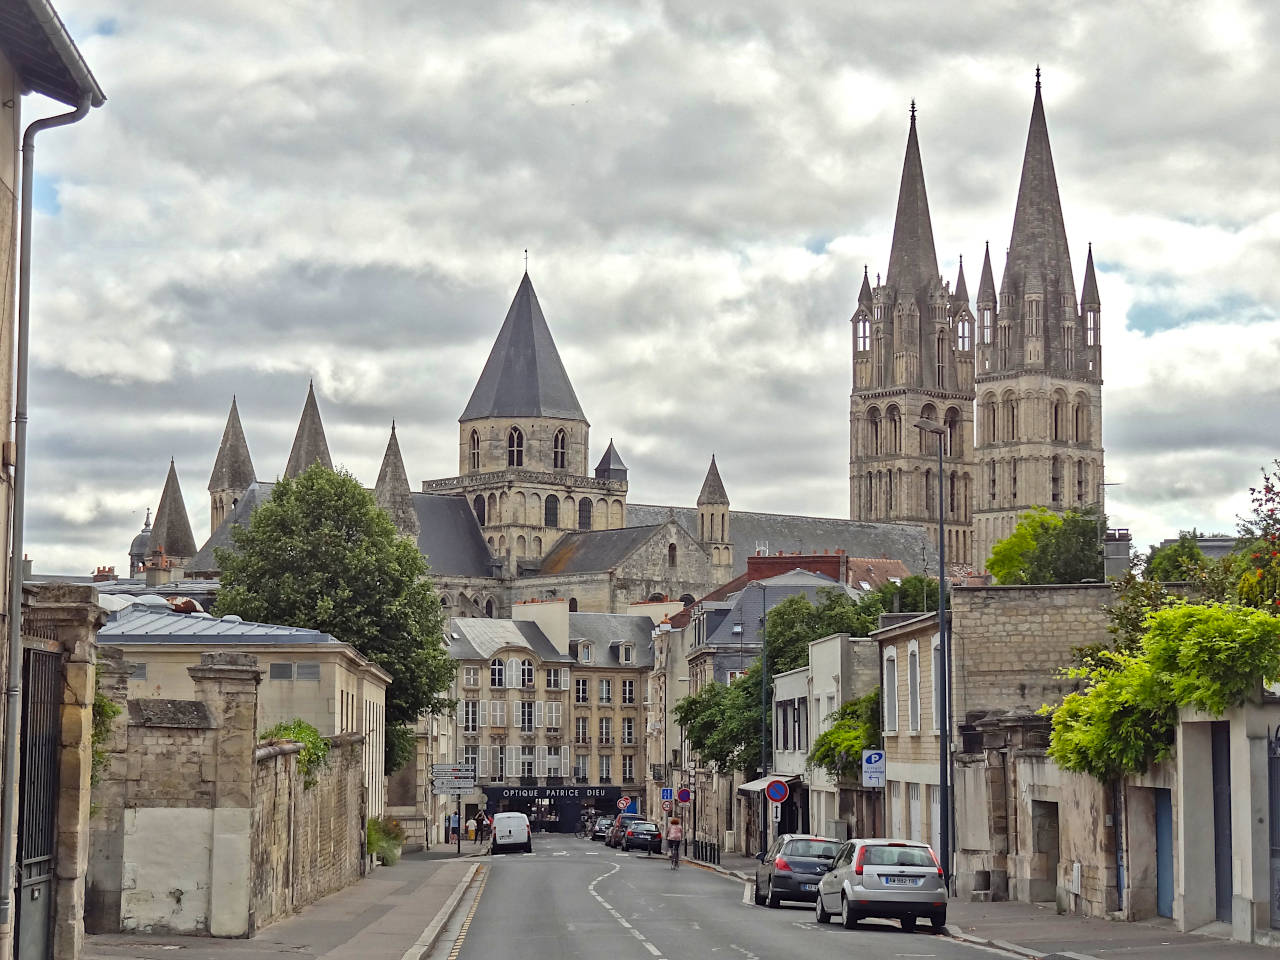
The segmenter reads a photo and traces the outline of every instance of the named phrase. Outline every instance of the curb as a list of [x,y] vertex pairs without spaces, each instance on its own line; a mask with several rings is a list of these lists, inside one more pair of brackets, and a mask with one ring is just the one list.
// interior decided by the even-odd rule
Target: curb
[[471,864],[446,901],[422,933],[403,955],[401,960],[419,960],[433,948],[442,931],[451,918],[467,888],[471,883],[479,869],[479,864]]
[[949,938],[963,943],[994,948],[1031,960],[1099,960],[1090,955],[1071,952],[1056,952],[1046,953],[1004,940],[980,937],[965,933],[960,927],[952,924],[945,924],[942,932]]

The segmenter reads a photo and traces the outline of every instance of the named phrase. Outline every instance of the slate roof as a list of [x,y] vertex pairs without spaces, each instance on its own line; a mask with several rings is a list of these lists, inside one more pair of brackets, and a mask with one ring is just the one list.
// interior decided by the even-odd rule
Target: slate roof
[[915,110],[913,101],[908,139],[901,178],[891,249],[885,284],[897,290],[899,302],[914,297],[919,302],[922,316],[926,314],[923,298],[938,279],[938,269],[916,126]]
[[153,552],[161,548],[167,558],[190,558],[197,553],[194,537],[177,476],[174,462],[172,458],[155,516],[149,541],[149,550]]
[[142,529],[132,540],[129,550],[131,560],[136,557],[147,557],[152,525],[150,509],[148,508]]
[[[590,667],[625,667],[629,669],[652,667],[654,662],[652,643],[653,622],[650,617],[642,615],[599,613],[569,613],[569,641],[588,640],[594,645]],[[633,661],[629,664],[621,663],[620,654],[622,644],[631,644],[633,648]]]
[[996,303],[996,290],[993,277],[989,247],[987,242],[984,254],[984,260],[977,297],[977,304],[994,307]]
[[953,301],[967,305],[969,301],[966,282],[963,267],[963,259],[961,255],[959,263],[958,274],[956,284],[953,293]]
[[98,640],[103,643],[246,643],[279,644],[283,643],[340,644],[332,635],[316,630],[289,626],[242,621],[237,618],[222,618],[178,613],[168,609],[134,604],[124,608],[112,615],[98,631]]
[[1000,291],[1016,302],[1029,293],[1049,294],[1055,291],[1074,294],[1074,285],[1063,217],[1047,128],[1038,71],[1036,88],[1027,139],[1009,249]]
[[[819,590],[825,588],[848,589],[829,577],[809,571],[796,570],[789,573],[763,580],[749,582],[737,595],[731,598],[731,606],[707,636],[704,645],[760,645],[766,613],[790,596],[803,594],[815,601]],[[733,628],[741,624],[741,633],[735,633]]]
[[585,417],[559,355],[527,272],[521,281],[493,347],[460,420],[465,421],[493,417],[546,417],[585,421]]
[[[913,572],[921,572],[931,551],[923,529],[917,525],[880,523],[790,515],[729,511],[729,537],[733,547],[735,576],[746,571],[747,558],[758,549],[774,552],[798,550],[810,554],[842,549],[849,555],[874,557],[883,555],[903,562]],[[634,504],[627,504],[626,521],[638,527],[664,522],[673,512],[677,522],[696,539],[697,535],[697,508]]]
[[421,524],[413,503],[412,492],[404,465],[393,422],[388,443],[374,490],[376,502],[390,517],[401,535],[418,541],[421,531]]
[[247,443],[239,416],[234,396],[207,490],[211,491],[220,490],[240,491],[248,488],[256,478]]
[[868,266],[864,265],[864,275],[858,298],[858,303],[863,306],[870,308],[873,303],[873,296],[869,280]]
[[1091,247],[1090,242],[1088,250],[1084,283],[1080,301],[1081,306],[1100,306],[1100,302]]
[[612,438],[611,438],[608,447],[595,469],[594,474],[599,479],[626,479],[627,468],[617,451]]
[[247,524],[252,513],[260,503],[270,498],[274,483],[255,481],[248,488],[230,513],[195,554],[185,568],[191,573],[212,573],[219,571],[214,554],[215,547],[232,547],[230,532],[234,526]]
[[714,453],[710,465],[699,494],[697,501],[698,506],[706,504],[729,504],[729,500],[717,468]]
[[106,98],[56,12],[46,0],[11,0],[0,5],[0,47],[28,88],[70,106],[76,106],[83,95],[88,95],[92,106],[101,106]]
[[284,475],[289,478],[295,478],[317,461],[330,470],[333,466],[314,392],[313,384],[309,384],[308,391],[301,417],[287,463]]
[[614,569],[628,556],[651,537],[667,520],[664,514],[661,522],[609,530],[570,532],[564,534],[542,561],[538,575],[553,575],[602,572]]
[[507,647],[522,647],[529,650],[544,662],[573,662],[572,658],[559,652],[535,622],[480,618],[451,618],[448,625],[447,648],[450,657],[455,660],[489,660],[500,650]]

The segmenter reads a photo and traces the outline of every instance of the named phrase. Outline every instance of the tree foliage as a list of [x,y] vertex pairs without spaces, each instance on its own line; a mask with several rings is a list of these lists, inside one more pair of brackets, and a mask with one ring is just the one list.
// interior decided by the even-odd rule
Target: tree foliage
[[822,768],[834,779],[860,780],[862,750],[881,746],[881,719],[880,692],[878,688],[863,696],[847,702],[829,716],[834,721],[831,727],[816,738],[806,761],[808,766]]
[[[697,692],[682,699],[674,707],[675,720],[684,728],[685,742],[703,761],[722,771],[738,770],[747,771],[760,769],[762,712],[761,697],[762,667],[758,659],[746,673],[727,685],[715,682],[704,685]],[[766,737],[770,728],[766,726]]]
[[1104,577],[1104,565],[1099,533],[1099,516],[1092,507],[1080,512],[1069,510],[1059,515],[1041,506],[1022,515],[1013,533],[993,546],[987,568],[1001,585],[1075,583],[1088,580],[1101,581]]
[[853,636],[866,636],[877,627],[879,615],[884,611],[879,593],[871,593],[859,600],[836,588],[820,588],[817,593],[818,602],[814,605],[804,593],[789,596],[770,610],[767,616],[765,634],[771,676],[808,665],[808,643],[835,633],[847,633]]
[[298,755],[299,769],[304,778],[304,787],[309,789],[317,782],[319,770],[328,764],[329,741],[320,735],[316,727],[299,718],[294,718],[288,721],[283,721],[260,733],[259,740],[265,742],[284,740],[296,742],[302,747]]
[[1205,563],[1206,557],[1200,549],[1197,540],[1199,535],[1195,529],[1188,531],[1181,531],[1177,540],[1162,547],[1153,547],[1145,562],[1144,575],[1146,579],[1164,582],[1183,582],[1193,579],[1201,565]]
[[388,770],[404,757],[402,751],[390,749],[402,739],[392,729],[411,726],[423,713],[447,710],[452,704],[445,696],[456,669],[443,644],[443,614],[423,556],[410,540],[399,537],[391,520],[352,475],[314,465],[297,478],[277,481],[271,498],[255,510],[248,525],[231,528],[233,547],[216,550],[222,585],[213,613],[320,630],[348,643],[392,676],[386,699]]
[[1252,543],[1247,550],[1237,588],[1241,602],[1280,615],[1280,460],[1275,460],[1273,470],[1263,469],[1260,486],[1250,488],[1250,496],[1253,509],[1251,516],[1242,522],[1240,531],[1243,539]]
[[938,610],[938,599],[939,583],[937,579],[918,575],[913,575],[903,579],[900,583],[888,582],[876,591],[885,612],[926,612]]

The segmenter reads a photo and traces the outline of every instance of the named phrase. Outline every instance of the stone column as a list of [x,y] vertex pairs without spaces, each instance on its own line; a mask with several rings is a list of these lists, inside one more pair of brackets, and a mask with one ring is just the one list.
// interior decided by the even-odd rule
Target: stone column
[[222,937],[248,937],[252,882],[252,843],[253,785],[255,769],[254,752],[257,740],[257,687],[262,677],[255,655],[238,653],[205,653],[199,665],[187,669],[195,685],[196,699],[207,703],[217,725],[213,765],[213,824],[209,922],[210,935]]
[[125,661],[119,647],[101,646],[97,650],[96,683],[98,693],[119,707],[121,712],[113,719],[108,737],[98,748],[106,758],[99,771],[98,781],[92,785],[89,865],[86,882],[85,929],[92,934],[120,932],[120,924],[124,834],[123,815],[126,790],[128,732],[127,689],[133,665]]

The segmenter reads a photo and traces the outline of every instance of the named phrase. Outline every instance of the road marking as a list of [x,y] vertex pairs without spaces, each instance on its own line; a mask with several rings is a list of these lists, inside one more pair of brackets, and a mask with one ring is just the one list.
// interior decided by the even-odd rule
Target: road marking
[[752,901],[751,896],[751,883],[744,883],[743,892],[742,903],[746,905],[750,905]]
[[599,851],[586,851],[584,855],[593,856],[599,855]]
[[646,941],[644,945],[649,951],[653,955],[656,957],[661,955],[661,951],[655,946],[651,943]]
[[613,864],[607,872],[597,877],[588,885],[587,890],[596,901],[641,943],[654,957],[662,958],[662,951],[650,942],[637,930],[605,899],[595,889],[597,884],[620,870],[620,864]]
[[458,936],[449,953],[448,960],[457,960],[472,922],[477,911],[481,896],[489,874],[486,871],[482,878],[474,900],[459,930]]
[[566,856],[570,853],[566,850],[562,850],[554,853],[553,856]]

